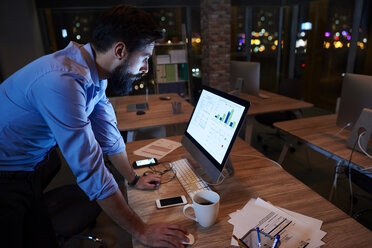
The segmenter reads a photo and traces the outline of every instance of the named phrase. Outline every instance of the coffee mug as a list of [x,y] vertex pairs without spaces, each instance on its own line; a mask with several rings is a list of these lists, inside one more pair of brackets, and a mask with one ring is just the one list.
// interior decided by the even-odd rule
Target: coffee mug
[[[205,190],[206,191],[201,191],[195,194],[193,198],[193,204],[188,204],[184,206],[183,211],[184,215],[189,218],[197,222],[204,227],[209,227],[214,224],[217,219],[219,210],[219,205],[220,197],[217,193],[213,191]],[[195,217],[192,216],[186,213],[187,208],[191,208],[190,207],[194,209]]]

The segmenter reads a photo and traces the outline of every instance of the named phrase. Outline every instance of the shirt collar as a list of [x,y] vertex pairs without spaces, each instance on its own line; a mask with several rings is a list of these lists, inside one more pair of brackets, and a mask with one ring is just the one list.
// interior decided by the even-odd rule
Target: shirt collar
[[90,43],[88,43],[81,47],[81,51],[84,58],[90,70],[91,77],[93,81],[96,86],[100,86],[100,84],[101,84],[99,79],[97,70],[94,57],[93,55],[93,51]]

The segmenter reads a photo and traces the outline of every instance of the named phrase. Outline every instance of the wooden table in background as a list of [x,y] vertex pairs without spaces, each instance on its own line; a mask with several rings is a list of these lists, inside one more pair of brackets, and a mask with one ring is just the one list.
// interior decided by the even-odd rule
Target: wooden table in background
[[[208,228],[204,228],[183,215],[181,206],[157,210],[155,203],[155,199],[174,196],[186,193],[176,178],[168,183],[161,185],[157,191],[146,191],[128,188],[128,202],[132,209],[147,223],[164,222],[176,223],[184,226],[196,237],[196,242],[192,247],[229,247],[233,230],[233,226],[227,222],[228,214],[242,208],[250,199],[259,197],[277,206],[322,220],[323,224],[321,229],[328,233],[323,239],[327,247],[369,247],[372,243],[372,232],[347,215],[294,177],[270,161],[253,156],[264,156],[239,138],[233,147],[230,158],[236,173],[231,177],[226,178],[221,185],[212,187],[221,197],[219,217],[216,224]],[[127,152],[131,161],[144,158],[133,154],[134,151],[154,141],[155,140],[142,140],[127,144]],[[180,147],[160,160],[166,162],[179,159],[187,153],[184,148]],[[181,136],[166,138],[180,142]],[[143,247],[139,242],[133,240],[134,247]],[[164,163],[156,167],[159,171],[168,164]],[[139,175],[145,168],[138,171]],[[168,175],[164,174],[163,179]]]
[[[338,132],[342,129],[336,125],[337,116],[335,113],[330,115],[324,115],[313,117],[299,119],[274,123],[275,127],[297,138],[341,159],[348,161],[352,150],[347,146],[347,141],[351,132],[346,129],[339,133]],[[354,152],[352,158],[352,163],[364,168],[372,167],[372,160],[363,154],[358,152]],[[284,159],[285,154],[288,149],[284,146],[278,162],[281,163]]]
[[[284,161],[285,156],[288,151],[290,143],[292,143],[294,139],[299,139],[301,140],[310,147],[336,160],[336,165],[333,183],[329,196],[330,202],[333,198],[333,195],[336,189],[339,167],[349,164],[349,160],[352,152],[352,149],[347,146],[347,141],[351,132],[345,129],[340,132],[341,128],[336,125],[337,115],[335,114],[330,115],[325,115],[313,117],[274,123],[274,126],[290,135],[284,145],[278,160],[280,164]],[[365,155],[357,151],[355,151],[352,156],[352,160],[350,166],[360,172],[364,173],[366,172],[359,169],[372,168],[372,161]],[[364,174],[371,177],[371,174]]]
[[[145,101],[145,95],[117,97],[109,98],[115,110],[118,124],[117,126],[120,131],[128,131],[128,137],[130,141],[133,136],[135,131],[142,128],[155,127],[164,127],[167,125],[179,124],[188,122],[194,107],[176,93],[164,94],[148,95],[149,103],[149,109],[145,111],[146,113],[142,115],[137,115],[136,112],[127,112],[127,104],[144,103]],[[170,104],[174,101],[179,101],[182,102],[181,113],[177,114],[173,114],[172,105]],[[170,96],[171,100],[161,100],[160,96]]]
[[260,97],[247,94],[243,93],[240,93],[239,97],[243,99],[250,100],[251,104],[246,121],[245,137],[245,141],[249,144],[251,143],[251,138],[254,120],[254,116],[258,114],[263,114],[284,111],[294,110],[298,110],[304,108],[308,108],[313,106],[313,104],[292,98],[284,96],[274,93],[268,91],[260,90],[260,94],[267,96],[267,98]]

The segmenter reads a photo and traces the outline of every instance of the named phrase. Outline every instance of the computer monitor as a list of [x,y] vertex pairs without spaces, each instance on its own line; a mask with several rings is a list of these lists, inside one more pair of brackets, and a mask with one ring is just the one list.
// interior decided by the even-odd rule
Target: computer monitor
[[201,94],[196,104],[188,124],[181,142],[186,149],[213,183],[217,182],[225,165],[229,160],[229,154],[250,106],[250,102],[224,92],[205,86],[202,89]]
[[350,122],[348,129],[352,128],[358,119],[361,113],[363,108],[367,108],[372,109],[372,76],[356,74],[346,73],[343,82],[342,89],[339,108],[338,113],[337,122],[337,126],[344,128]]
[[252,95],[259,96],[260,80],[260,63],[256,62],[242,61],[230,61],[230,69],[231,87],[234,89],[240,86],[237,84],[242,84],[241,88],[241,92],[246,93]]

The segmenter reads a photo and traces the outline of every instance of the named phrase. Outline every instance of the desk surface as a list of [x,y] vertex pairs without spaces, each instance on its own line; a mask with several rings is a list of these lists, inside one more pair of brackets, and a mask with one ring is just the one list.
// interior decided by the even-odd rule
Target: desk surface
[[[349,160],[351,152],[351,149],[347,147],[347,141],[350,134],[350,130],[344,130],[336,136],[335,136],[341,128],[336,125],[337,115],[333,114],[331,115],[325,115],[288,121],[274,123],[274,126],[296,137],[314,145],[345,160]],[[358,152],[354,152],[352,158],[352,162],[360,167],[367,168],[372,166],[371,159],[364,155]]]
[[[212,188],[221,195],[220,211],[217,223],[209,228],[204,228],[183,216],[182,206],[158,210],[155,205],[155,198],[168,197],[182,194],[186,194],[177,179],[160,186],[159,190],[154,191],[143,191],[135,189],[128,189],[128,198],[129,204],[145,222],[151,223],[158,222],[167,222],[176,223],[184,226],[196,237],[196,242],[193,247],[229,247],[233,230],[233,226],[227,222],[228,214],[242,208],[250,198],[259,197],[275,205],[322,220],[323,220],[322,230],[328,233],[323,239],[327,247],[366,247],[372,243],[372,232],[367,229],[285,171],[266,159],[238,155],[251,155],[264,156],[239,138],[232,150],[230,158],[235,169],[235,175],[226,179],[222,184]],[[133,155],[133,151],[155,140],[142,140],[127,144],[127,151],[131,161],[143,158]],[[160,160],[160,162],[177,160],[186,153],[182,146]],[[135,240],[133,242],[134,247],[144,247]],[[180,141],[181,137],[177,136],[167,138],[173,140]]]
[[[127,112],[127,105],[137,103],[145,103],[145,95],[117,97],[110,98],[110,101],[114,107],[116,114],[118,124],[117,125],[118,129],[122,131],[135,130],[141,128],[175,124],[184,123],[188,122],[193,110],[193,106],[177,94],[173,93],[165,94],[149,95],[149,110],[146,110],[144,115],[137,115],[136,112]],[[171,102],[173,101],[181,101],[182,105],[180,114],[173,114]],[[161,100],[159,96],[170,96],[172,100]]]
[[248,115],[252,115],[268,113],[276,112],[280,111],[293,110],[304,108],[308,108],[313,106],[313,104],[288,97],[284,96],[274,93],[268,91],[260,90],[260,94],[268,95],[268,98],[264,98],[243,93],[240,93],[239,97],[248,100],[252,103],[248,112]]

